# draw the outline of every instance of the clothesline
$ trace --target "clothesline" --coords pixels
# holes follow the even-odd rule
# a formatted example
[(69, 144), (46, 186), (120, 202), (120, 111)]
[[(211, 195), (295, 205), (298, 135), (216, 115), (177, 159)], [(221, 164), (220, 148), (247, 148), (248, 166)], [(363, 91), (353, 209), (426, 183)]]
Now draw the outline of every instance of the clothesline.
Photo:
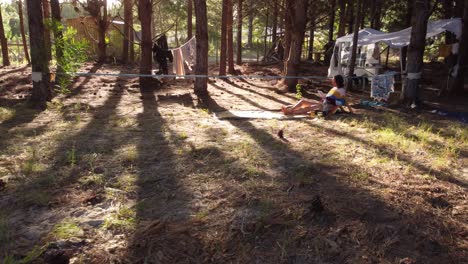
[(190, 42), (195, 40), (195, 37), (193, 37), (180, 46), (176, 48), (170, 49), (169, 50), (171, 51), (182, 48), (183, 47), (189, 44)]

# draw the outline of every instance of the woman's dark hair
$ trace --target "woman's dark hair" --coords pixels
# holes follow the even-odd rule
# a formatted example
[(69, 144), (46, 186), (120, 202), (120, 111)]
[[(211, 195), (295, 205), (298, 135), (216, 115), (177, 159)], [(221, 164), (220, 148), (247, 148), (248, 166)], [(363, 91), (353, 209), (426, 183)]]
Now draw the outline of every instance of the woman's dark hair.
[(335, 75), (334, 78), (334, 80), (338, 88), (340, 88), (344, 87), (344, 79), (342, 75)]

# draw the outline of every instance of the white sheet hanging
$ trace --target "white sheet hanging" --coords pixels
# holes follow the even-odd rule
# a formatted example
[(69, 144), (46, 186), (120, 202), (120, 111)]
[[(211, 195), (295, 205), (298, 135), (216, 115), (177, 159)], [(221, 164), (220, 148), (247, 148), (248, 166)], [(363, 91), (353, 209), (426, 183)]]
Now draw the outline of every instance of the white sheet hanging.
[[(410, 41), (412, 27), (396, 32), (386, 33), (370, 28), (366, 28), (359, 31), (358, 40), (358, 47), (380, 43), (386, 43), (391, 48), (400, 49), (409, 45)], [(336, 40), (334, 52), (332, 58), (328, 72), (328, 76), (331, 77), (337, 74), (346, 74), (347, 67), (342, 64), (347, 62), (346, 55), (346, 50), (351, 48), (353, 40), (353, 34), (349, 34)], [(462, 22), (461, 18), (455, 18), (453, 19), (448, 19), (433, 21), (429, 21), (428, 24), (426, 38), (431, 38), (448, 31), (454, 33), (459, 40), (462, 33)]]
[[(382, 32), (374, 29), (368, 28), (363, 29), (359, 31), (358, 46), (362, 46), (382, 42), (387, 44), (392, 48), (401, 48), (409, 45), (411, 36), (411, 32), (412, 28), (410, 27), (403, 30), (397, 32), (387, 33)], [(459, 40), (461, 36), (462, 26), (462, 22), (461, 18), (455, 18), (453, 19), (449, 19), (433, 21), (429, 21), (428, 24), (426, 38), (431, 38), (447, 31), (454, 33)], [(353, 34), (349, 34), (349, 35), (336, 39), (336, 46), (340, 43), (352, 43), (353, 39)]]

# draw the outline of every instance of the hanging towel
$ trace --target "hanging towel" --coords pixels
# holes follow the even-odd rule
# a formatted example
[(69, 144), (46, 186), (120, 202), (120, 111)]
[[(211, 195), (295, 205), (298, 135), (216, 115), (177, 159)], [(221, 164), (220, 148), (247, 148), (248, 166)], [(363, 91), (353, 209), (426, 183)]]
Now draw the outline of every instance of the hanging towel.
[[(172, 50), (173, 56), (173, 70), (176, 75), (181, 75), (181, 76), (185, 75), (184, 62), (182, 51), (180, 48), (178, 48)], [(176, 77), (179, 78), (184, 78), (182, 77)]]
[(377, 100), (381, 100), (386, 101), (389, 99), (391, 93), (394, 92), (394, 76), (395, 75), (391, 74), (386, 73), (388, 74), (378, 75), (372, 76), (371, 83), (371, 98), (373, 98)]
[(195, 65), (196, 55), (196, 41), (195, 37), (192, 37), (190, 40), (180, 47), (182, 51), (183, 57), (184, 62), (187, 64), (189, 70), (192, 71), (192, 67)]

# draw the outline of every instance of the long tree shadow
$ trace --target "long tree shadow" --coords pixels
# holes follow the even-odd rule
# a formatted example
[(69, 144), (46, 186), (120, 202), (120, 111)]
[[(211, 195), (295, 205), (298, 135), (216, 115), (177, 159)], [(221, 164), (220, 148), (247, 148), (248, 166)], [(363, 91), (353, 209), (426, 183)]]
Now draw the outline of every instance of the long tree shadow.
[(218, 85), (214, 84), (212, 84), (212, 87), (217, 89), (221, 91), (232, 95), (240, 99), (257, 108), (268, 111), (276, 111), (280, 109), (271, 109), (267, 107), (265, 107), (256, 102), (251, 99), (250, 99), (243, 95), (233, 92)]
[(9, 74), (15, 73), (26, 70), (26, 69), (30, 67), (31, 66), (26, 66), (28, 65), (21, 67), (19, 67), (19, 68), (8, 71), (7, 71), (0, 73), (0, 77), (2, 77)]
[[(42, 238), (46, 237), (52, 228), (57, 224), (70, 217), (69, 211), (77, 207), (93, 206), (102, 201), (103, 185), (88, 189), (84, 187), (76, 194), (82, 198), (75, 200), (66, 197), (76, 192), (76, 184), (81, 177), (94, 173), (100, 174), (104, 177), (113, 177), (113, 173), (101, 167), (97, 171), (94, 162), (98, 160), (111, 159), (116, 149), (124, 142), (125, 132), (114, 133), (116, 128), (111, 125), (111, 119), (116, 113), (124, 91), (119, 85), (115, 85), (108, 98), (91, 113), (90, 121), (76, 133), (65, 136), (58, 142), (58, 146), (51, 150), (49, 156), (53, 161), (49, 167), (24, 181), (14, 190), (4, 193), (3, 198), (14, 197), (16, 204), (14, 208), (7, 204), (1, 209), (16, 219), (15, 224), (11, 231), (14, 238), (20, 238), (32, 227), (41, 226)], [(35, 244), (40, 242), (41, 236), (37, 236), (20, 247), (14, 243), (10, 243), (0, 254), (17, 247), (18, 252), (25, 252)], [(81, 199), (87, 196), (98, 198), (91, 203), (82, 203)], [(125, 80), (116, 79), (116, 83), (125, 82)], [(40, 157), (48, 159), (45, 155)]]
[[(299, 188), (295, 192), (313, 195), (319, 193), (328, 207), (327, 211), (335, 215), (338, 222), (326, 231), (319, 229), (317, 220), (313, 218), (301, 219), (300, 223), (308, 228), (310, 235), (306, 235), (296, 243), (296, 247), (290, 247), (292, 263), (323, 261), (336, 263), (353, 262), (360, 262), (365, 252), (376, 252), (371, 258), (378, 262), (384, 260), (390, 262), (408, 257), (415, 259), (424, 263), (434, 263), (462, 261), (463, 256), (454, 252), (464, 249), (445, 235), (434, 235), (432, 230), (458, 230), (457, 224), (447, 224), (431, 213), (423, 210), (416, 211), (390, 204), (365, 188), (350, 185), (348, 179), (350, 169), (359, 171), (363, 169), (349, 165), (335, 164), (334, 169), (320, 170), (320, 163), (310, 161), (310, 157), (306, 157), (303, 153), (290, 149), (286, 143), (280, 141), (264, 130), (256, 128), (251, 122), (228, 121), (229, 123), (249, 135), (269, 154), (274, 164), (285, 166), (287, 171), (293, 171), (294, 167), (300, 164), (313, 169), (310, 176), (314, 178), (314, 182), (306, 188)], [(323, 236), (334, 241), (330, 245), (334, 250), (325, 250), (320, 253), (316, 251), (314, 256), (311, 250), (305, 250), (309, 247), (314, 247), (314, 233), (319, 232)], [(212, 109), (221, 107), (209, 96), (200, 99), (200, 106)], [(340, 240), (332, 230), (343, 228), (348, 229)], [(357, 240), (373, 241), (365, 245), (361, 245)], [(282, 146), (282, 155), (278, 152), (274, 145)], [(321, 153), (313, 155), (321, 159)], [(310, 254), (300, 254), (304, 250)], [(293, 177), (294, 173), (289, 174)]]
[(141, 130), (137, 143), (138, 159), (137, 163), (138, 171), (138, 179), (137, 208), (136, 217), (138, 221), (134, 235), (130, 240), (125, 259), (130, 259), (134, 263), (181, 263), (186, 262), (199, 263), (201, 256), (192, 253), (193, 248), (201, 248), (199, 239), (192, 235), (190, 228), (193, 224), (191, 217), (191, 209), (188, 205), (193, 197), (187, 191), (181, 181), (184, 177), (177, 165), (175, 150), (176, 146), (167, 137), (168, 125), (157, 108), (155, 93), (151, 92), (142, 92), (142, 99), (143, 111), (137, 117), (138, 125)]
[[(92, 78), (96, 78), (92, 74), (97, 72), (97, 71), (103, 67), (103, 63), (95, 63), (91, 69), (90, 68), (88, 72), (90, 75), (84, 77), (75, 77), (74, 83), (69, 94), (65, 98), (69, 98), (81, 93), (84, 87), (90, 82)], [(80, 79), (81, 78), (83, 78), (83, 80), (79, 82), (76, 81)]]
[[(261, 96), (272, 101), (286, 105), (290, 104), (290, 102), (287, 102), (279, 99), (273, 96), (258, 92), (258, 91), (241, 86), (230, 80), (226, 80), (225, 82), (239, 89), (250, 92), (257, 95)], [(243, 80), (242, 78), (241, 80)]]

